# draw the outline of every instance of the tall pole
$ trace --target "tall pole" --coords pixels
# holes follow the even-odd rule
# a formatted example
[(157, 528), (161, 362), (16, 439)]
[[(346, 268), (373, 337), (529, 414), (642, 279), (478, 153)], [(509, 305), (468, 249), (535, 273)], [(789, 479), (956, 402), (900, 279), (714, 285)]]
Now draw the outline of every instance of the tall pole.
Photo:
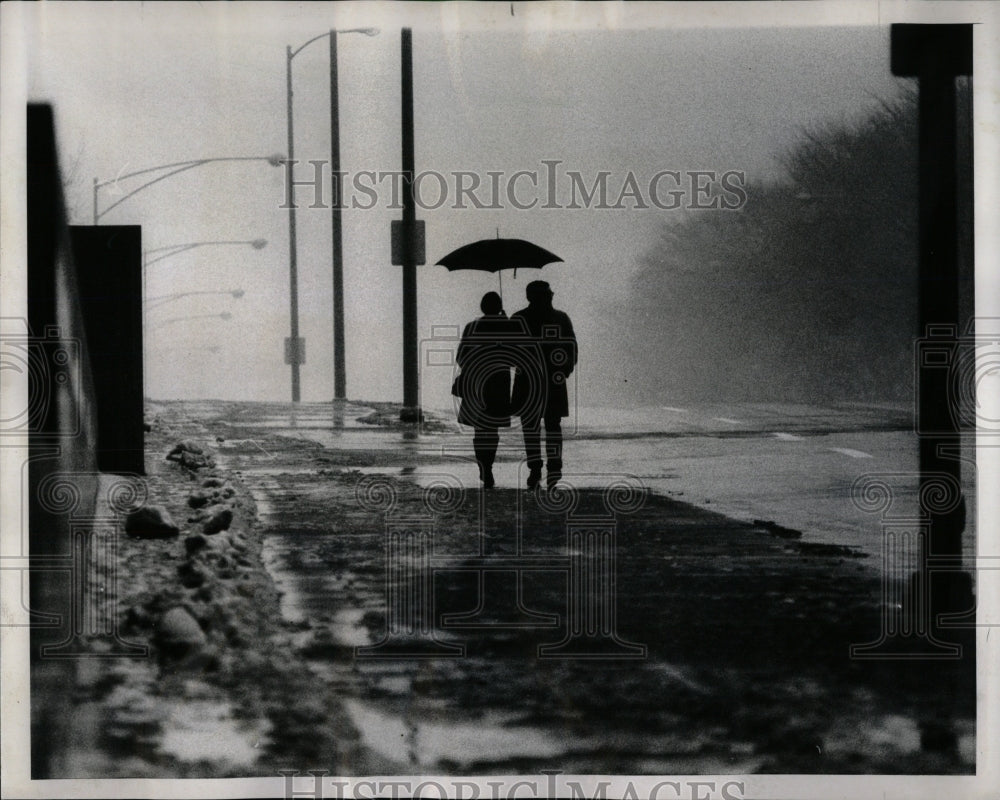
[(334, 400), (346, 399), (345, 338), (344, 321), (342, 229), (341, 205), (344, 191), (341, 185), (338, 70), (337, 32), (331, 29), (329, 36), (330, 54), (330, 93), (331, 171), (334, 182), (334, 194), (331, 207), (332, 241), (333, 322), (334, 378)]
[[(891, 28), (891, 68), (894, 75), (918, 78), (918, 225), (919, 335), (939, 352), (946, 347), (956, 355), (961, 344), (959, 327), (960, 265), (958, 257), (956, 111), (955, 76), (972, 74), (972, 25), (898, 24)], [(966, 524), (965, 501), (961, 490), (959, 401), (950, 390), (954, 372), (940, 368), (943, 361), (920, 358), (917, 381), (920, 482), (919, 486), (920, 512), (927, 531), (919, 538), (919, 566), (910, 579), (907, 607), (916, 611), (916, 625), (909, 621), (901, 630), (923, 634), (932, 649), (926, 665), (938, 665), (942, 643), (935, 637), (948, 625), (940, 615), (968, 616), (975, 605), (971, 576), (961, 568), (963, 531)], [(975, 681), (975, 638), (963, 636), (963, 647), (969, 647), (959, 668), (933, 671), (938, 697), (921, 710), (921, 732), (935, 731), (923, 744), (923, 750), (958, 751), (958, 736), (953, 719), (964, 712), (958, 709), (961, 682)], [(954, 496), (940, 492), (941, 482), (954, 488)], [(918, 658), (920, 652), (909, 646), (906, 658)], [(941, 638), (953, 641), (957, 632)], [(950, 369), (961, 369), (954, 360)]]
[[(960, 346), (956, 139), (956, 75), (972, 75), (972, 25), (901, 24), (892, 26), (891, 66), (893, 74), (919, 79), (918, 122), (919, 334), (956, 349)], [(956, 456), (961, 445), (957, 401), (951, 391), (952, 371), (921, 365), (918, 377), (920, 493), (921, 500), (931, 496), (935, 479), (945, 475), (953, 486), (960, 486), (960, 463)], [(921, 556), (922, 574), (930, 574), (930, 563), (937, 559), (961, 560), (965, 509), (959, 489), (959, 506), (948, 512), (927, 506), (930, 528)], [(971, 604), (969, 580), (958, 571), (935, 573), (930, 598), (933, 625), (939, 613), (965, 611)]]
[(412, 29), (403, 27), (401, 41), (402, 160), (403, 182), (403, 251), (402, 279), (403, 301), (403, 400), (404, 410), (408, 418), (419, 419), (418, 396), (417, 298), (416, 289), (416, 257), (413, 244), (413, 233), (416, 226), (415, 199), (413, 190), (414, 166), (413, 82), (412, 69)]
[(148, 380), (147, 375), (149, 366), (148, 357), (148, 314), (146, 305), (147, 291), (147, 252), (143, 249), (142, 256), (142, 272), (141, 279), (142, 287), (141, 302), (142, 306), (141, 310), (142, 320), (142, 361), (143, 403), (148, 395)]
[(291, 386), (292, 402), (296, 403), (300, 401), (300, 369), (297, 279), (296, 216), (295, 212), (294, 191), (293, 99), (292, 80), (292, 51), (290, 46), (286, 46), (287, 106), (288, 164), (286, 175), (286, 199), (289, 215), (289, 282), (290, 304), (290, 340), (286, 347), (286, 360), (291, 364)]
[[(957, 224), (955, 76), (925, 64), (919, 76), (919, 220), (920, 240), (918, 261), (921, 292), (918, 318), (921, 335), (926, 335), (932, 325), (958, 325), (959, 296), (957, 256)], [(949, 392), (948, 373), (943, 370), (922, 369), (919, 376), (921, 431), (933, 431), (936, 436), (920, 436), (919, 455), (923, 483), (936, 474), (947, 473), (958, 483), (960, 479), (960, 461), (944, 453), (957, 450), (960, 439), (953, 417), (957, 412)], [(928, 556), (960, 556), (962, 527), (939, 515), (933, 515)]]

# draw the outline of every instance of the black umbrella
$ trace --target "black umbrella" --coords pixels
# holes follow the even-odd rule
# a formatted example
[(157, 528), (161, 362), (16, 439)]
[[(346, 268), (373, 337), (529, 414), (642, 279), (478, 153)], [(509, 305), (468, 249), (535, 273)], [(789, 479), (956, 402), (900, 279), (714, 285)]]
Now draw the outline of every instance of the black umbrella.
[[(529, 268), (538, 269), (552, 262), (562, 262), (561, 258), (539, 246), (522, 239), (514, 239), (500, 238), (498, 231), (497, 238), (480, 240), (460, 247), (440, 259), (436, 264), (444, 266), (450, 271), (463, 270), (474, 270), (499, 273), (505, 269), (513, 269), (515, 277), (518, 268)], [(499, 280), (502, 294), (502, 278)]]

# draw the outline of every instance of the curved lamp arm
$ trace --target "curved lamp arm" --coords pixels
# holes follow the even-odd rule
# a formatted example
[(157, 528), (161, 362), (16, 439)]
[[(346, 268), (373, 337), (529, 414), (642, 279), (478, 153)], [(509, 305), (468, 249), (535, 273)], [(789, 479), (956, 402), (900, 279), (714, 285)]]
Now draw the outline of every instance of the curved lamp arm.
[(163, 321), (154, 326), (151, 330), (157, 330), (168, 325), (173, 323), (203, 319), (219, 319), (225, 321), (231, 320), (232, 316), (231, 312), (223, 312), (216, 314), (193, 315), (182, 317), (171, 318)]
[(241, 299), (245, 294), (244, 289), (235, 289), (231, 290), (210, 290), (190, 291), (157, 296), (145, 299), (147, 310), (152, 310), (155, 308), (159, 308), (168, 303), (186, 297), (193, 296), (216, 295), (228, 295), (235, 299)]
[[(144, 251), (144, 263), (146, 267), (165, 259), (189, 250), (204, 246), (231, 245), (248, 245), (257, 250), (263, 249), (268, 243), (266, 239), (260, 238), (252, 240), (229, 240), (207, 241), (170, 245)], [(159, 252), (163, 254), (152, 259), (148, 258), (149, 254)]]
[[(106, 213), (141, 191), (161, 181), (183, 172), (205, 164), (228, 161), (266, 161), (272, 166), (279, 166), (285, 162), (285, 157), (279, 153), (266, 156), (232, 157), (221, 157), (184, 161), (152, 167), (117, 176), (113, 179), (100, 181), (95, 177), (93, 183), (93, 225), (97, 223)], [(109, 185), (116, 184), (120, 181), (157, 171), (168, 170), (170, 171), (145, 182), (116, 201), (103, 210), (98, 211), (98, 190)]]
[(292, 58), (309, 45), (320, 39), (339, 34), (358, 33), (371, 37), (380, 34), (380, 28), (370, 27), (363, 28), (357, 28), (327, 31), (312, 38), (293, 50), (289, 49), (289, 58)]

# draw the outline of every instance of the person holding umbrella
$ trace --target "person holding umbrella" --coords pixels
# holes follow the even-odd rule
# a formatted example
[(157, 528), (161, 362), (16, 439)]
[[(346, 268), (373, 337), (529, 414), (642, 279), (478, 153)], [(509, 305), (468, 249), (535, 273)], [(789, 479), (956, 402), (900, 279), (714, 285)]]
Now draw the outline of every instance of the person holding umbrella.
[(521, 358), (516, 370), (511, 404), (512, 412), (520, 416), (529, 473), (527, 485), (530, 490), (540, 483), (543, 463), (541, 453), (541, 423), (545, 425), (546, 483), (551, 490), (562, 475), (562, 442), (561, 419), (569, 415), (567, 380), (574, 370), (578, 358), (576, 338), (570, 318), (565, 312), (555, 309), (552, 304), (553, 292), (546, 281), (533, 281), (526, 286), (526, 296), (530, 305), (512, 315), (511, 321), (526, 329), (530, 344), (523, 349), (527, 356)]
[(456, 359), (461, 372), (455, 380), (452, 392), (461, 399), (458, 415), (458, 423), (474, 427), (473, 446), (483, 488), (490, 489), (496, 485), (492, 469), (499, 441), (499, 427), (510, 427), (511, 421), (510, 413), (512, 349), (520, 331), (507, 317), (503, 310), (500, 295), (491, 291), (482, 296), (480, 307), (484, 315), (466, 324), (457, 352)]
[[(573, 370), (577, 356), (575, 335), (568, 315), (551, 307), (552, 292), (547, 281), (534, 281), (525, 288), (530, 305), (507, 320), (502, 317), (502, 297), (491, 291), (483, 299), (484, 317), (467, 325), (459, 351), (459, 363), (477, 364), (479, 357), (485, 358), (483, 374), (493, 374), (494, 383), (479, 382), (480, 367), (464, 369), (453, 387), (453, 393), (464, 398), (458, 420), (477, 429), (474, 441), (484, 486), (493, 486), (492, 465), (498, 441), (497, 427), (509, 426), (512, 413), (521, 418), (529, 472), (528, 487), (534, 489), (540, 483), (542, 468), (540, 426), (545, 423), (549, 488), (561, 478), (562, 460), (561, 418), (569, 415), (566, 380)], [(502, 295), (502, 270), (523, 268), (540, 269), (548, 264), (563, 261), (560, 257), (532, 242), (514, 238), (500, 238), (498, 228), (495, 239), (483, 239), (463, 246), (449, 253), (436, 263), (450, 270), (473, 270), (497, 273)], [(505, 408), (501, 408), (502, 380), (509, 380), (509, 371), (500, 375), (511, 366), (515, 367), (513, 397)], [(481, 332), (494, 339), (488, 348), (473, 346), (475, 340), (482, 340)], [(487, 312), (487, 302), (496, 312)], [(471, 386), (465, 388), (467, 374)]]

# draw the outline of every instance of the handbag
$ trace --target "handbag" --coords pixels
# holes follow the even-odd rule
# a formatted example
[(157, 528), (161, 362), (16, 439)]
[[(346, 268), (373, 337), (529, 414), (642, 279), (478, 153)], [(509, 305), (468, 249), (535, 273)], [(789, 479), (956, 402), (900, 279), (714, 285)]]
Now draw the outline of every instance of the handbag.
[(459, 398), (464, 398), (464, 390), (465, 388), (464, 384), (463, 373), (460, 372), (459, 374), (455, 376), (451, 389), (452, 395)]

